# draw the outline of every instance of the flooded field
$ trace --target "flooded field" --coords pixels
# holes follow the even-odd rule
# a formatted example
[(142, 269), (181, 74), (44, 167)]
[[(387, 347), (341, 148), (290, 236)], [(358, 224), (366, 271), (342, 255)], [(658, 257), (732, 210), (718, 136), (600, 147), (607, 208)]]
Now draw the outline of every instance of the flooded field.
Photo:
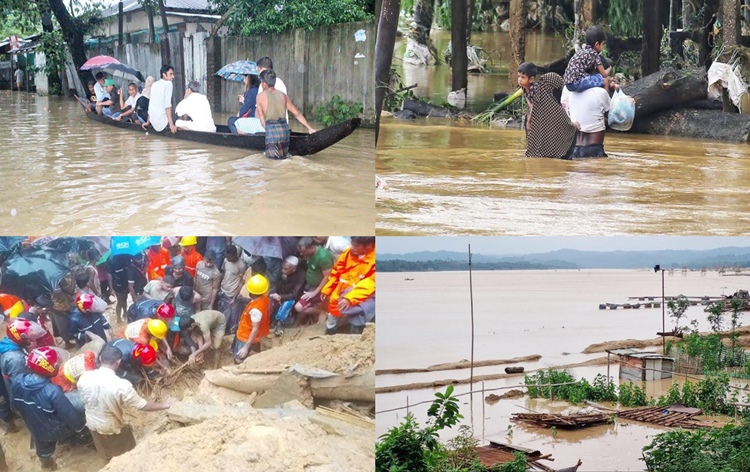
[[(179, 233), (188, 226), (194, 233), (259, 234), (353, 234), (372, 231), (374, 218), (372, 174), (374, 131), (358, 130), (339, 144), (313, 156), (273, 161), (256, 152), (160, 138), (89, 122), (76, 100), (0, 91), (0, 168), (3, 184), (0, 188), (0, 226), (37, 234), (113, 234), (152, 233), (155, 227), (164, 233)], [(215, 114), (216, 123), (225, 122), (228, 116)]]
[[(503, 359), (532, 355), (542, 356), (538, 361), (518, 363), (529, 370), (596, 361), (591, 365), (572, 368), (573, 375), (591, 380), (598, 374), (607, 374), (606, 353), (583, 354), (583, 350), (591, 344), (625, 339), (653, 339), (662, 326), (662, 309), (598, 310), (599, 303), (626, 303), (631, 296), (660, 296), (662, 278), (651, 270), (561, 270), (557, 271), (474, 271), (475, 360)], [(377, 353), (378, 369), (423, 367), (470, 358), (471, 333), (468, 276), (466, 272), (414, 273), (384, 273), (379, 276), (379, 309)], [(465, 424), (472, 424), (477, 438), (510, 443), (552, 454), (556, 461), (546, 464), (558, 468), (574, 465), (579, 457), (584, 461), (580, 471), (623, 470), (645, 470), (640, 449), (665, 428), (627, 421), (575, 431), (553, 431), (509, 423), (510, 414), (531, 410), (557, 413), (568, 407), (568, 403), (524, 398), (504, 399), (493, 405), (484, 403), (481, 391), (469, 396), (469, 385), (456, 385)], [(717, 272), (677, 274), (665, 277), (666, 295), (715, 296), (749, 288), (750, 277), (720, 276)], [(404, 417), (406, 404), (421, 422), (426, 420), (427, 403), (439, 389), (408, 390), (377, 395), (377, 431), (380, 436)], [(377, 388), (469, 377), (469, 369), (401, 375), (378, 375)], [(500, 394), (523, 383), (523, 374), (476, 383), (473, 389)], [(673, 380), (646, 383), (647, 396), (659, 396), (669, 389)], [(688, 308), (687, 318), (699, 320), (700, 329), (708, 329), (702, 305)], [(474, 375), (501, 374), (505, 366), (474, 368)], [(617, 447), (618, 454), (603, 456), (601, 450)], [(612, 364), (610, 374), (618, 382), (617, 366)], [(442, 437), (446, 440), (456, 433), (455, 428)], [(702, 418), (719, 423), (726, 418)], [(659, 352), (662, 346), (657, 345), (649, 349)], [(677, 376), (673, 379), (683, 383), (685, 377)]]
[[(499, 32), (472, 32), (471, 44), (482, 48), (490, 58), (486, 65), (488, 72), (481, 74), (468, 74), (467, 108), (476, 111), (484, 110), (492, 101), (494, 93), (517, 89), (509, 83), (509, 75), (511, 43), (508, 33)], [(406, 48), (406, 41), (402, 39), (397, 42), (394, 57), (394, 65), (406, 85), (418, 85), (413, 91), (416, 96), (438, 103), (444, 102), (451, 88), (451, 66), (444, 62), (436, 66), (415, 66), (403, 63), (402, 59)], [(550, 34), (528, 33), (526, 37), (526, 59), (540, 64), (545, 64), (564, 56), (564, 39)], [(451, 31), (432, 31), (431, 38), (441, 60), (451, 40)]]
[(551, 159), (528, 159), (524, 157), (525, 137), (521, 130), (503, 130), (422, 120), (408, 123), (387, 118), (382, 125), (378, 145), (376, 171), (389, 185), (376, 193), (378, 235), (446, 235), (450, 234), (499, 235), (613, 235), (630, 234), (721, 235), (742, 235), (750, 223), (750, 203), (746, 183), (750, 177), (750, 147), (746, 145), (642, 135), (609, 133), (604, 146), (610, 158), (567, 161)]

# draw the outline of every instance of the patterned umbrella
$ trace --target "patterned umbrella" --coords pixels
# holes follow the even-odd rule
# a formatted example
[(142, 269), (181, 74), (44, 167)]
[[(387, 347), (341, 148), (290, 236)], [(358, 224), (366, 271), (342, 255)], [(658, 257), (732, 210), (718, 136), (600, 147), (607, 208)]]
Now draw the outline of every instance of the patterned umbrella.
[(243, 75), (258, 75), (259, 73), (256, 63), (251, 61), (237, 61), (221, 68), (216, 74), (227, 80), (242, 82), (244, 79)]
[(115, 64), (121, 64), (118, 60), (112, 57), (104, 55), (100, 55), (92, 58), (86, 61), (80, 70), (88, 70), (100, 68), (103, 68), (108, 65)]
[(160, 238), (155, 236), (136, 237), (134, 236), (112, 236), (110, 245), (111, 255), (126, 254), (135, 255), (146, 249), (152, 245), (160, 244)]

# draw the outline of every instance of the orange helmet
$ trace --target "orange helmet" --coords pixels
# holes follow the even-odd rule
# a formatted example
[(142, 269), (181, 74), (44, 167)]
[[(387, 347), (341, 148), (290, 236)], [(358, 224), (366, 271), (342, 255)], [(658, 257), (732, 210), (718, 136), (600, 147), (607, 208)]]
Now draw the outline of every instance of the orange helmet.
[(76, 305), (81, 312), (85, 312), (90, 311), (94, 304), (94, 296), (90, 294), (84, 293), (80, 293), (76, 298)]
[(158, 316), (158, 318), (165, 319), (171, 319), (175, 317), (175, 311), (173, 306), (169, 304), (163, 303), (157, 307), (156, 313)]
[(17, 344), (25, 345), (31, 341), (40, 338), (46, 334), (46, 330), (43, 327), (36, 323), (22, 318), (13, 318), (6, 326), (6, 334), (9, 339)]
[(61, 363), (61, 359), (56, 350), (50, 347), (40, 347), (30, 352), (27, 358), (26, 363), (30, 371), (45, 377), (51, 377), (55, 376), (59, 369)]
[(156, 361), (157, 354), (153, 347), (149, 345), (144, 345), (136, 343), (132, 351), (132, 355), (134, 359), (138, 360), (142, 366), (147, 367), (153, 365)]

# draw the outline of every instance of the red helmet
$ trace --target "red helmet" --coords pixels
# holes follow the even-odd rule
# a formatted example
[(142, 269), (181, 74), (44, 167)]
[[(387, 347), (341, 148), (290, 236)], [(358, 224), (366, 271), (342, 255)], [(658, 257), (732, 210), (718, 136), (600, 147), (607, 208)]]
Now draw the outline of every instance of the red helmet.
[(26, 362), (27, 366), (31, 372), (47, 377), (53, 377), (58, 371), (61, 363), (61, 359), (56, 350), (50, 347), (41, 347), (31, 351), (28, 356)]
[(173, 306), (169, 304), (163, 303), (157, 307), (156, 313), (159, 318), (166, 319), (171, 319), (175, 317), (175, 311)]
[(81, 312), (86, 312), (92, 309), (95, 299), (93, 295), (85, 293), (80, 293), (76, 298), (76, 305)]
[(45, 335), (46, 331), (43, 327), (36, 323), (22, 318), (13, 318), (6, 326), (6, 331), (7, 337), (17, 344), (22, 344), (24, 345)]
[(138, 360), (144, 367), (148, 367), (154, 364), (156, 361), (157, 354), (153, 347), (149, 345), (145, 345), (136, 343), (132, 351), (133, 358)]

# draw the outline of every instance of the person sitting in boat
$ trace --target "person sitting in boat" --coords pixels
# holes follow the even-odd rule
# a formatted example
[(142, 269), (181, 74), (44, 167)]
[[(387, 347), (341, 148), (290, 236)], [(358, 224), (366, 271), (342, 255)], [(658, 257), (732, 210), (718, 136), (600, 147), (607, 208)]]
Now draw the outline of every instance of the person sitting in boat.
[[(115, 85), (113, 79), (107, 79), (105, 83), (106, 92), (104, 100), (101, 103), (102, 114), (113, 119), (119, 117), (121, 113), (120, 102), (120, 94)], [(101, 104), (97, 103), (97, 107)]]
[(242, 107), (237, 117), (230, 117), (227, 124), (231, 133), (236, 134), (246, 134), (263, 133), (265, 132), (258, 119), (255, 115), (257, 97), (260, 86), (260, 81), (258, 75), (247, 74), (244, 79), (246, 91), (244, 96), (239, 96), (240, 103), (242, 103)]
[(160, 70), (161, 78), (153, 84), (149, 103), (148, 114), (148, 118), (142, 126), (145, 131), (150, 123), (157, 132), (163, 131), (168, 125), (170, 130), (173, 134), (178, 130), (173, 120), (172, 111), (172, 103), (174, 72), (174, 67), (170, 65), (163, 65)]
[(98, 72), (95, 76), (96, 82), (94, 86), (94, 93), (96, 97), (96, 110), (97, 114), (102, 115), (102, 109), (101, 102), (103, 102), (106, 95), (105, 84), (105, 76), (103, 72)]
[(148, 110), (151, 93), (151, 88), (155, 81), (155, 80), (152, 76), (148, 76), (146, 79), (145, 85), (137, 101), (135, 106), (136, 110), (134, 115), (141, 124), (146, 123), (148, 116)]
[(287, 111), (292, 112), (299, 122), (305, 126), (312, 135), (315, 131), (285, 93), (275, 89), (276, 75), (273, 70), (268, 69), (263, 71), (260, 75), (263, 92), (258, 95), (256, 112), (261, 124), (266, 131), (265, 138), (265, 156), (274, 159), (283, 159), (289, 156), (290, 131), (286, 116)]
[(96, 112), (96, 108), (97, 98), (95, 87), (97, 81), (91, 80), (88, 81), (89, 99), (89, 107), (87, 111)]
[(175, 109), (177, 116), (182, 117), (175, 122), (176, 129), (208, 132), (216, 132), (216, 128), (212, 116), (210, 104), (206, 96), (200, 93), (200, 83), (194, 80), (189, 82), (183, 100), (179, 102)]
[(137, 86), (133, 83), (128, 84), (128, 96), (127, 100), (123, 100), (124, 96), (120, 94), (120, 106), (122, 111), (120, 115), (113, 118), (117, 120), (138, 122), (134, 115), (136, 110), (136, 105), (137, 101), (140, 97)]

